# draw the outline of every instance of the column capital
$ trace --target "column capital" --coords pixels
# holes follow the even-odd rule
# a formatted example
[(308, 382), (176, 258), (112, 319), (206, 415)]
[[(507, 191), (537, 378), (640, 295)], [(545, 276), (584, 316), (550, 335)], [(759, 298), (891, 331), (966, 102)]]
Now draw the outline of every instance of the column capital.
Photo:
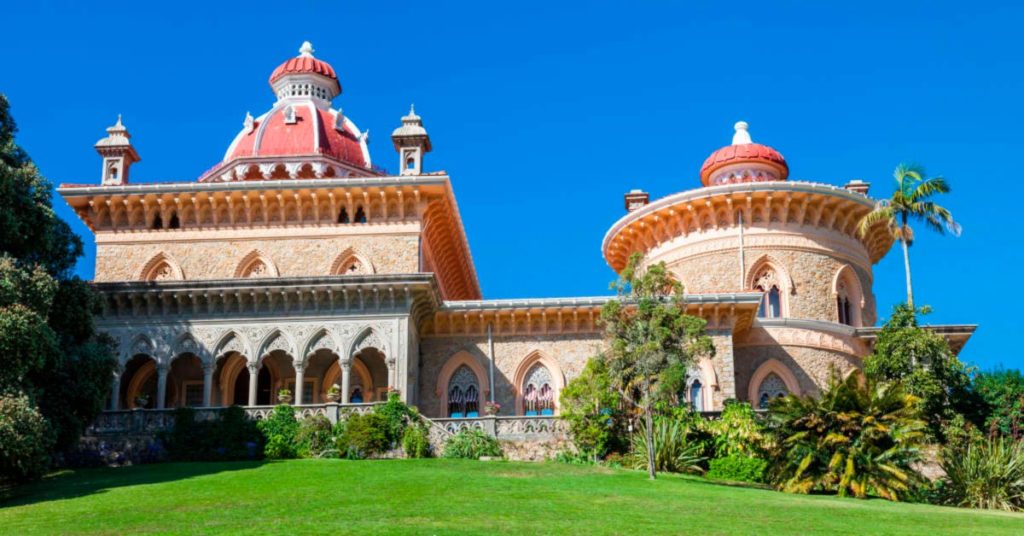
[(246, 367), (251, 375), (255, 375), (259, 372), (260, 366), (260, 364), (258, 363), (251, 362), (247, 362)]
[(170, 363), (157, 363), (156, 366), (157, 373), (160, 375), (166, 375), (169, 371), (170, 367)]
[(302, 361), (297, 360), (292, 363), (295, 372), (298, 374), (303, 372), (305, 367), (305, 363)]
[(212, 375), (216, 369), (216, 362), (203, 363), (202, 367), (205, 375)]
[(339, 365), (341, 368), (346, 370), (351, 369), (352, 363), (352, 358), (339, 358)]

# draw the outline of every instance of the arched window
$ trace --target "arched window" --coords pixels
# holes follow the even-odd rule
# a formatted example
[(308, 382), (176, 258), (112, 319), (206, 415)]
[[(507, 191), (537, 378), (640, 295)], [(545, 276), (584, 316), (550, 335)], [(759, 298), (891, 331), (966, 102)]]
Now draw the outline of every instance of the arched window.
[(356, 223), (367, 223), (367, 219), (364, 210), (362, 206), (358, 206), (355, 214), (354, 221)]
[(342, 207), (339, 213), (337, 222), (340, 224), (345, 224), (350, 223), (350, 219), (346, 208)]
[(853, 322), (851, 315), (850, 300), (846, 295), (841, 294), (837, 298), (837, 302), (838, 318), (840, 323), (852, 326)]
[(699, 379), (695, 379), (690, 385), (688, 391), (688, 398), (691, 406), (694, 411), (704, 411), (702, 396), (702, 385)]
[(452, 374), (448, 388), (448, 415), (453, 418), (474, 417), (479, 417), (479, 396), (480, 390), (475, 373), (467, 365), (462, 365)]
[(161, 215), (158, 212), (155, 216), (151, 225), (151, 229), (157, 230), (163, 228), (163, 224)]
[(550, 372), (544, 365), (536, 364), (529, 371), (523, 386), (524, 413), (528, 416), (545, 415), (554, 415), (554, 390), (552, 386), (553, 380)]
[(169, 221), (168, 228), (171, 229), (180, 229), (180, 221), (176, 213), (177, 212), (172, 212), (171, 217)]
[(764, 293), (758, 313), (758, 318), (777, 318), (782, 316), (781, 305), (781, 292), (778, 278), (774, 270), (770, 268), (766, 268), (756, 277), (754, 288), (759, 291)]
[(758, 389), (758, 407), (761, 409), (767, 409), (770, 401), (776, 398), (783, 397), (789, 394), (789, 390), (784, 382), (779, 376), (774, 373), (769, 373), (761, 383)]

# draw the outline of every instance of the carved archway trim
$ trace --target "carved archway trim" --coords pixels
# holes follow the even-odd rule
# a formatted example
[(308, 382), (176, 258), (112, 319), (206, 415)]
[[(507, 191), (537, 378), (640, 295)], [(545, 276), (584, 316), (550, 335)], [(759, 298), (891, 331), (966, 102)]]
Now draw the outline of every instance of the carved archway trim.
[(554, 392), (554, 409), (557, 414), (559, 407), (559, 400), (560, 394), (565, 385), (564, 376), (557, 361), (538, 350), (532, 350), (519, 364), (514, 372), (515, 414), (521, 416), (524, 412), (524, 401), (523, 384), (533, 366), (539, 364), (547, 368), (552, 378)]
[(866, 298), (859, 278), (855, 270), (848, 264), (843, 264), (836, 272), (833, 278), (831, 287), (833, 298), (838, 298), (840, 283), (845, 282), (849, 287), (848, 296), (851, 302), (854, 306), (854, 316), (852, 325), (855, 327), (862, 327), (864, 323), (863, 320), (863, 310), (866, 304)]
[(487, 372), (475, 357), (465, 350), (460, 350), (450, 357), (440, 370), (435, 386), (435, 392), (441, 401), (440, 411), (442, 416), (447, 416), (449, 383), (454, 373), (463, 365), (467, 366), (475, 375), (480, 386), (479, 395), (479, 407), (483, 409), (483, 404), (490, 396), (490, 388)]
[(775, 358), (766, 361), (759, 366), (752, 376), (748, 388), (748, 396), (747, 401), (754, 405), (758, 402), (758, 389), (765, 378), (774, 373), (782, 380), (790, 394), (800, 395), (801, 391), (798, 380), (789, 368)]
[(165, 262), (170, 269), (171, 280), (185, 280), (185, 275), (179, 263), (170, 256), (164, 252), (159, 252), (152, 257), (142, 268), (139, 273), (137, 279), (144, 281), (154, 280), (153, 271)]
[(363, 274), (372, 274), (376, 273), (373, 265), (367, 257), (357, 252), (352, 248), (348, 247), (335, 257), (330, 267), (329, 275), (346, 275), (341, 272), (343, 267), (352, 259), (357, 260), (364, 269)]
[(247, 277), (245, 274), (253, 264), (258, 261), (263, 263), (267, 269), (267, 273), (260, 277), (279, 277), (279, 271), (276, 265), (270, 257), (261, 250), (256, 249), (245, 255), (237, 265), (234, 274), (233, 278), (240, 278)]

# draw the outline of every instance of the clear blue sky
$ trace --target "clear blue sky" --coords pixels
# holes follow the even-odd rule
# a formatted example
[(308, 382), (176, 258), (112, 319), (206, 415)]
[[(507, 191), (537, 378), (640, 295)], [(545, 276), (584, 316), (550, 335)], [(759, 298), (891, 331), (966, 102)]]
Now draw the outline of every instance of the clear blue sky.
[[(613, 276), (599, 252), (604, 231), (623, 214), (622, 193), (641, 187), (657, 197), (698, 186), (698, 167), (711, 151), (729, 142), (734, 121), (747, 120), (755, 140), (773, 146), (786, 155), (793, 179), (842, 184), (853, 177), (872, 181), (875, 196), (891, 193), (891, 170), (901, 161), (919, 162), (950, 180), (955, 193), (944, 201), (964, 227), (962, 238), (937, 237), (921, 229), (912, 253), (917, 301), (934, 306), (929, 322), (981, 324), (961, 357), (982, 366), (1024, 366), (1020, 342), (1024, 329), (1020, 307), (1023, 226), (1017, 214), (1023, 194), (1024, 62), (1023, 7), (982, 2), (860, 2), (844, 9), (831, 2), (588, 2), (570, 6), (559, 2), (293, 2), (104, 2), (91, 5), (46, 1), (5, 5), (0, 90), (8, 94), (20, 129), (19, 141), (53, 182), (99, 182), (100, 160), (91, 147), (121, 112), (143, 161), (132, 169), (133, 181), (189, 181), (220, 160), (247, 112), (263, 113), (275, 100), (266, 82), (270, 72), (308, 39), (339, 74), (345, 93), (334, 102), (370, 134), (374, 162), (395, 170), (397, 158), (387, 136), (414, 100), (435, 145), (425, 164), (451, 173), (485, 298), (604, 295)], [(875, 267), (875, 291), (882, 317), (905, 296), (901, 256), (895, 249)], [(93, 274), (91, 236), (58, 198), (56, 208), (91, 245), (78, 270), (86, 278)]]

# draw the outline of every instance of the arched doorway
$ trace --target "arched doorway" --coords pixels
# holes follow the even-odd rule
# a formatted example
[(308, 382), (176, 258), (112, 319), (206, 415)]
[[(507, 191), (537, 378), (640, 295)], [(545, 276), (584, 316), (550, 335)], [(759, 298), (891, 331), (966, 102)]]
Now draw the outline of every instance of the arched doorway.
[(120, 394), (121, 398), (119, 406), (129, 409), (153, 409), (157, 407), (157, 386), (156, 359), (146, 354), (137, 354), (126, 362), (122, 376)]

